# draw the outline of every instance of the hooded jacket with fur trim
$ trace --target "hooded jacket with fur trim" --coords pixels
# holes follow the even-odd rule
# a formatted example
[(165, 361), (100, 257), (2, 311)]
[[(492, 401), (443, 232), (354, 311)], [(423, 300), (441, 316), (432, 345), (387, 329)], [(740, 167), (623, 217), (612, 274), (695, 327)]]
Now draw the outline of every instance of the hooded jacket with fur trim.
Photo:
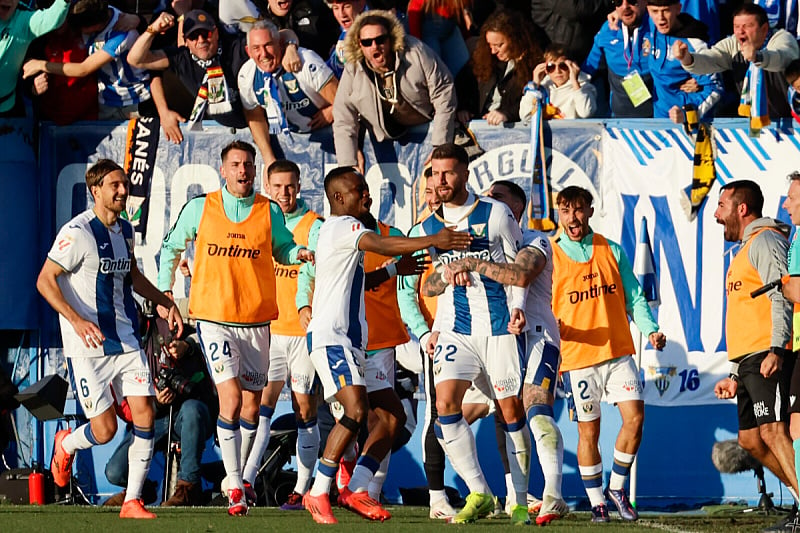
[(378, 10), (370, 10), (358, 16), (349, 29), (345, 41), (345, 69), (340, 81), (333, 107), (334, 116), (333, 131), (338, 165), (356, 165), (360, 122), (368, 129), (372, 138), (378, 142), (399, 137), (388, 133), (384, 116), (384, 108), (377, 88), (378, 76), (369, 66), (359, 43), (359, 36), (366, 17), (379, 17), (385, 19), (389, 28), (395, 59), (394, 69), (398, 96), (420, 116), (424, 118), (420, 123), (430, 122), (432, 145), (436, 146), (453, 141), (456, 100), (452, 75), (444, 64), (432, 50), (416, 38), (406, 35), (402, 25), (391, 12)]

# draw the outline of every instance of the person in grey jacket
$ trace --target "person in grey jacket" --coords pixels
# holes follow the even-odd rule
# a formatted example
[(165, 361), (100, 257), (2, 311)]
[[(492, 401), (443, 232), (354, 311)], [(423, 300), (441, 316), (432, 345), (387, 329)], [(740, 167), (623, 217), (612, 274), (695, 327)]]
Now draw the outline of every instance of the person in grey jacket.
[(406, 35), (401, 24), (391, 11), (371, 10), (360, 14), (348, 31), (345, 40), (346, 62), (334, 103), (334, 117), (333, 132), (337, 161), (340, 166), (359, 166), (358, 159), (360, 129), (365, 126), (373, 139), (379, 142), (403, 136), (409, 127), (430, 122), (433, 147), (453, 141), (456, 100), (452, 75), (442, 61), (432, 50), (416, 38)]
[(787, 99), (787, 83), (782, 73), (791, 61), (800, 57), (800, 50), (794, 36), (782, 29), (770, 30), (767, 15), (763, 8), (754, 4), (743, 4), (733, 15), (734, 34), (720, 41), (710, 48), (690, 53), (684, 43), (674, 42), (672, 55), (680, 61), (686, 71), (695, 74), (706, 74), (731, 70), (737, 93), (741, 92), (746, 73), (751, 62), (763, 69), (767, 95), (767, 103), (770, 117), (775, 118), (792, 116)]

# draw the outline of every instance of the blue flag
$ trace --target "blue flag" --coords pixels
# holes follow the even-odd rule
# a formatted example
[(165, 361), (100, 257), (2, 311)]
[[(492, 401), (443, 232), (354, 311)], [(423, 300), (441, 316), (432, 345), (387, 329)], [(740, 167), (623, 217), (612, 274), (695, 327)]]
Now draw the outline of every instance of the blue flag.
[(646, 299), (651, 307), (656, 307), (661, 304), (653, 251), (651, 246), (647, 222), (647, 218), (643, 217), (639, 234), (639, 238), (635, 253), (633, 271), (642, 287)]

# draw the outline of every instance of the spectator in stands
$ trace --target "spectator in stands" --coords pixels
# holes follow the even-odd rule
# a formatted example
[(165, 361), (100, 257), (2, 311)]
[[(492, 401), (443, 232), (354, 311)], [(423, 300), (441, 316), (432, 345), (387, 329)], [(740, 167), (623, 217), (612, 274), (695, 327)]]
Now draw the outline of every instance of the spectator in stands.
[(322, 0), (269, 0), (265, 1), (243, 0), (224, 0), (219, 7), (220, 20), (227, 26), (236, 28), (244, 34), (253, 21), (265, 18), (270, 20), (281, 30), (289, 29), (295, 32), (300, 45), (313, 50), (322, 57), (327, 57), (338, 38), (339, 33), (336, 21), (331, 12)]
[(452, 141), (454, 134), (454, 119), (456, 103), (452, 77), (448, 69), (432, 50), (415, 38), (406, 35), (400, 22), (391, 12), (377, 10), (364, 12), (354, 21), (346, 36), (346, 64), (334, 104), (334, 142), (339, 166), (353, 166), (357, 164), (359, 131), (362, 126), (369, 130), (372, 138), (379, 142), (400, 137), (412, 126), (431, 122), (432, 144), (436, 146)]
[(175, 24), (175, 16), (165, 12), (160, 15), (135, 42), (128, 55), (128, 60), (132, 66), (153, 70), (169, 70), (175, 73), (189, 93), (195, 96), (193, 106), (189, 108), (177, 102), (167, 102), (168, 109), (158, 109), (162, 122), (170, 121), (163, 126), (179, 133), (178, 122), (188, 119), (190, 128), (205, 118), (213, 119), (224, 126), (242, 128), (247, 126), (243, 116), (237, 82), (238, 71), (247, 59), (244, 37), (231, 37), (224, 32), (220, 33), (214, 21), (208, 13), (200, 10), (193, 10), (185, 14), (182, 26), (186, 46), (170, 47), (159, 50), (150, 50), (155, 36), (168, 30)]
[(534, 66), (541, 62), (542, 56), (540, 47), (528, 29), (527, 24), (517, 12), (499, 9), (488, 18), (481, 28), (481, 35), (472, 56), (472, 73), (474, 78), (462, 72), (457, 81), (458, 93), (458, 120), (465, 124), (474, 117), (480, 117), (492, 125), (519, 121), (519, 106), (525, 85), (529, 80)]
[[(592, 117), (596, 110), (596, 89), (590, 82), (589, 76), (582, 72), (577, 63), (569, 59), (563, 46), (558, 44), (551, 44), (544, 53), (545, 61), (536, 66), (533, 72), (533, 82), (547, 89), (550, 104), (558, 109), (556, 117), (565, 119), (586, 118)], [(533, 92), (526, 91), (520, 102), (519, 115), (525, 124), (529, 123), (533, 100)]]
[[(180, 446), (180, 459), (175, 492), (161, 505), (166, 506), (196, 506), (203, 505), (200, 464), (207, 440), (211, 437), (219, 408), (213, 384), (195, 333), (182, 340), (173, 340), (166, 349), (169, 353), (169, 359), (159, 364), (158, 374), (155, 378), (156, 398), (155, 443), (166, 439), (172, 422), (172, 432)], [(128, 450), (133, 440), (132, 428), (129, 424), (124, 438), (108, 460), (105, 469), (106, 478), (114, 485), (123, 486), (127, 485), (128, 469)], [(125, 490), (108, 499), (103, 505), (123, 505)]]
[(410, 0), (407, 9), (407, 14), (409, 33), (426, 44), (441, 57), (455, 77), (469, 61), (469, 52), (461, 30), (468, 31), (471, 24), (471, 17), (468, 10), (471, 0)]
[(800, 57), (797, 41), (789, 32), (780, 29), (770, 30), (766, 12), (759, 6), (752, 4), (744, 4), (733, 14), (734, 34), (722, 40), (709, 49), (691, 50), (683, 41), (673, 44), (672, 55), (681, 62), (685, 70), (693, 74), (706, 74), (731, 70), (737, 93), (741, 93), (746, 79), (750, 78), (751, 65), (761, 70), (763, 77), (769, 116), (775, 118), (792, 116), (787, 101), (787, 83), (784, 76), (784, 71), (790, 62)]
[(269, 20), (262, 20), (253, 24), (247, 34), (247, 52), (250, 58), (240, 69), (238, 79), (245, 117), (255, 142), (267, 167), (276, 159), (270, 144), (270, 135), (284, 133), (290, 130), (304, 133), (330, 125), (333, 120), (333, 104), (339, 82), (323, 59), (312, 50), (302, 48), (298, 50), (302, 59), (302, 68), (298, 73), (284, 72), (281, 67), (283, 49), (278, 28)]
[(595, 36), (593, 46), (582, 68), (583, 72), (594, 78), (600, 70), (605, 69), (610, 89), (610, 105), (612, 116), (618, 118), (648, 118), (653, 116), (653, 103), (656, 95), (649, 69), (649, 57), (652, 52), (652, 38), (645, 0), (615, 0), (616, 29), (612, 29), (611, 24), (607, 21)]
[(63, 24), (66, 18), (70, 4), (69, 0), (55, 0), (51, 6), (45, 10), (29, 11), (17, 11), (18, 0), (5, 0), (0, 7), (0, 31), (2, 35), (2, 47), (0, 47), (0, 63), (3, 67), (0, 71), (0, 117), (20, 117), (26, 115), (21, 98), (17, 93), (18, 79), (28, 47), (34, 39), (54, 30)]
[(570, 57), (576, 57), (579, 64), (583, 62), (592, 46), (592, 39), (605, 21), (609, 6), (609, 0), (531, 0), (531, 15), (534, 23), (543, 29), (550, 41), (554, 41), (564, 43)]
[[(98, 119), (98, 97), (97, 78), (95, 72), (81, 78), (61, 76), (55, 76), (42, 72), (33, 78), (30, 92), (34, 96), (35, 116), (42, 120), (52, 121), (59, 125), (66, 125), (81, 120), (93, 121)], [(75, 30), (65, 22), (56, 30), (34, 41), (30, 48), (30, 57), (41, 58), (51, 62), (72, 63), (80, 63), (89, 56), (80, 31)]]
[(357, 16), (366, 10), (366, 0), (326, 0), (327, 5), (331, 10), (335, 19), (339, 23), (340, 31), (340, 35), (329, 56), (326, 62), (333, 71), (338, 79), (340, 78), (344, 70), (345, 58), (345, 35)]
[[(28, 78), (43, 73), (80, 78), (97, 73), (99, 100), (98, 118), (102, 120), (125, 120), (142, 115), (154, 117), (156, 110), (151, 99), (149, 74), (145, 70), (129, 67), (126, 58), (130, 47), (139, 35), (135, 30), (124, 31), (116, 30), (115, 26), (121, 14), (118, 10), (109, 7), (107, 0), (77, 0), (72, 4), (67, 20), (68, 24), (81, 32), (88, 41), (88, 57), (80, 62), (50, 62), (40, 59), (30, 59), (23, 67), (23, 77)], [(163, 92), (158, 96), (163, 99)]]
[[(687, 14), (681, 12), (680, 0), (650, 0), (647, 6), (652, 29), (653, 45), (649, 65), (657, 96), (654, 106), (654, 117), (659, 118), (669, 118), (676, 123), (684, 123), (684, 106), (692, 105), (696, 108), (699, 120), (713, 117), (714, 108), (721, 99), (724, 91), (719, 75), (693, 74), (689, 76), (672, 53), (674, 43), (683, 42), (691, 52), (708, 49), (706, 43), (708, 37), (705, 25)], [(687, 92), (685, 84), (690, 77), (694, 78), (699, 88), (697, 92)]]

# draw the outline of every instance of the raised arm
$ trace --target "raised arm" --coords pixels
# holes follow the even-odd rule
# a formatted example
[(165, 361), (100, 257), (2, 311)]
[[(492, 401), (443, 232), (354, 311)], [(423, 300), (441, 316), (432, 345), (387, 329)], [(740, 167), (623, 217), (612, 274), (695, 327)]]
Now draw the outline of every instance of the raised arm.
[(170, 28), (175, 24), (174, 17), (168, 13), (162, 12), (159, 17), (148, 26), (146, 31), (135, 41), (129, 52), (127, 59), (130, 64), (135, 67), (152, 70), (166, 70), (169, 66), (169, 60), (166, 54), (163, 50), (151, 50), (152, 43), (156, 35), (164, 32)]

